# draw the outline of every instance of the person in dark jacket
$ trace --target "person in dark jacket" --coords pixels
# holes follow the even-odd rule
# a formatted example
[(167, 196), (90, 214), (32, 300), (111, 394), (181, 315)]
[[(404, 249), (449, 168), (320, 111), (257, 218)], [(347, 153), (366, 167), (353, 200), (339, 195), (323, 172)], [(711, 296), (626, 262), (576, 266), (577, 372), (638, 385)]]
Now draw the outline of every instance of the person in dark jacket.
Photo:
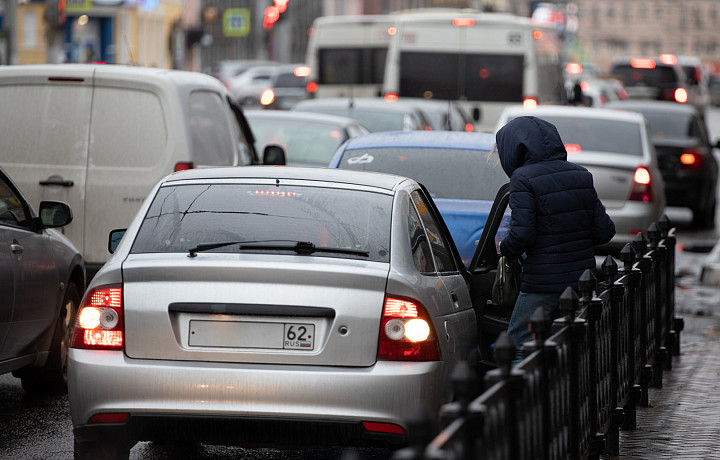
[(556, 126), (537, 117), (527, 116), (513, 119), (497, 132), (496, 137), (498, 153), (502, 167), (510, 179), (510, 198), (511, 218), (510, 229), (500, 246), (501, 255), (522, 260), (522, 271), (520, 293), (514, 307), (507, 334), (514, 340), (519, 351), (523, 343), (532, 340), (528, 327), (530, 317), (537, 307), (543, 307), (553, 318), (557, 317), (560, 294), (570, 285), (577, 290), (578, 279), (586, 269), (595, 270), (596, 263), (593, 246), (609, 242), (615, 234), (615, 227), (595, 191), (591, 173), (583, 167), (567, 160), (567, 153)]

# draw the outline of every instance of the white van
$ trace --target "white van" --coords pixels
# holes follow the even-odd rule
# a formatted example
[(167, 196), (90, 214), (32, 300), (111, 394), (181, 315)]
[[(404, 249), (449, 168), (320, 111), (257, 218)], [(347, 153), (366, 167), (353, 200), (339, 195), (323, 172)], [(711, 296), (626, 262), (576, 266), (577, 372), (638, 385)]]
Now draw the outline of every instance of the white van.
[(565, 103), (564, 81), (561, 64), (562, 43), (553, 29), (534, 24), (529, 18), (499, 13), (485, 13), (470, 9), (437, 9), (427, 8), (405, 13), (395, 18), (396, 33), (390, 41), (383, 83), (383, 95), (387, 98), (407, 97), (457, 101), (475, 121), (479, 130), (492, 132), (502, 110), (507, 106), (521, 103), (525, 105)]
[(376, 97), (380, 95), (383, 79), (388, 46), (391, 36), (397, 31), (393, 26), (395, 19), (394, 15), (345, 15), (343, 16), (328, 16), (316, 18), (312, 26), (306, 53), (306, 64), (312, 69), (308, 79), (308, 89), (314, 97)]
[(92, 276), (110, 255), (107, 248), (108, 234), (113, 229), (127, 227), (154, 185), (172, 171), (207, 165), (245, 165), (258, 163), (250, 131), (240, 109), (231, 104), (228, 91), (218, 80), (202, 73), (111, 65), (60, 64), (0, 67), (0, 163), (34, 205), (44, 200), (66, 201), (74, 211), (74, 219), (63, 231), (82, 253), (87, 263), (88, 275)]

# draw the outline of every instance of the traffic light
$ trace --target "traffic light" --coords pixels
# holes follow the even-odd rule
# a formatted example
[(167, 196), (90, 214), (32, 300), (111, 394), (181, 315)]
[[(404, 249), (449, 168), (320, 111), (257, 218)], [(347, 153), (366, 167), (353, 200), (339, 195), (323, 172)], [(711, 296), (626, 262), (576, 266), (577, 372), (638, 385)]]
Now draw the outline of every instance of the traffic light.
[(287, 5), (289, 0), (274, 0), (273, 5), (266, 8), (263, 23), (263, 28), (266, 30), (271, 30), (274, 24), (280, 20), (287, 9)]

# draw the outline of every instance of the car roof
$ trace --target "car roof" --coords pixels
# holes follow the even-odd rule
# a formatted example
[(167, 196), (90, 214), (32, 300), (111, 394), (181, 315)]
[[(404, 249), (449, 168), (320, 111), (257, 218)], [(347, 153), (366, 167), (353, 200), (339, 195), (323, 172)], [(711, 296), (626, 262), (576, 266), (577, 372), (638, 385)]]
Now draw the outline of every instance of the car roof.
[(363, 109), (364, 108), (379, 108), (390, 111), (404, 112), (420, 110), (420, 108), (410, 102), (398, 101), (390, 101), (380, 98), (322, 98), (318, 99), (309, 99), (301, 101), (294, 106), (292, 110), (301, 110), (305, 107), (322, 108), (322, 107), (335, 108), (349, 106), (351, 102), (355, 108)]
[(523, 109), (522, 105), (513, 106), (506, 108), (501, 118), (505, 118), (508, 115), (515, 115), (536, 116), (541, 117), (544, 115), (569, 116), (581, 116), (585, 118), (610, 119), (615, 119), (624, 120), (630, 122), (640, 122), (644, 121), (643, 115), (633, 112), (625, 112), (608, 108), (610, 102), (603, 107), (599, 108), (595, 107), (567, 106), (539, 106), (534, 109)]
[(201, 168), (182, 171), (171, 174), (163, 180), (164, 184), (189, 180), (243, 179), (258, 180), (264, 179), (277, 180), (299, 180), (320, 181), (332, 183), (372, 187), (392, 191), (404, 182), (413, 180), (406, 177), (383, 173), (325, 168), (285, 166), (242, 166), (240, 167), (227, 167)]
[(700, 113), (698, 109), (691, 104), (684, 104), (671, 101), (645, 100), (625, 100), (621, 101), (614, 101), (610, 102), (606, 105), (609, 109), (624, 110), (622, 109), (631, 110), (655, 110), (680, 114)]
[(495, 136), (490, 133), (455, 131), (418, 131), (398, 131), (376, 132), (355, 137), (346, 141), (345, 150), (369, 148), (399, 147), (404, 148), (449, 148), (486, 151), (491, 150), (495, 142)]
[(278, 110), (256, 110), (243, 110), (247, 119), (261, 119), (292, 120), (316, 122), (321, 122), (343, 126), (350, 125), (361, 125), (356, 120), (351, 118), (335, 115), (313, 112)]

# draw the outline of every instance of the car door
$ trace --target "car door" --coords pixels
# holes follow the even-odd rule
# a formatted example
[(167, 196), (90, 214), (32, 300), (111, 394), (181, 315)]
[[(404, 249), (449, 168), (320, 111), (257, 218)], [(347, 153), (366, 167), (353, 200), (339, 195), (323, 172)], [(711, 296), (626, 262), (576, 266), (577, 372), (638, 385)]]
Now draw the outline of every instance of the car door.
[[(51, 244), (48, 237), (44, 231), (36, 231), (36, 226), (29, 206), (23, 197), (5, 175), (0, 174), (0, 209), (0, 224), (4, 237), (3, 248), (0, 252), (1, 269), (12, 283), (4, 279), (0, 283), (4, 287), (3, 292), (14, 292), (14, 304), (9, 324), (4, 323), (6, 330), (5, 340), (0, 348), (0, 361), (10, 358), (21, 356), (33, 350), (35, 340), (51, 327), (55, 320), (59, 282)], [(4, 322), (8, 317), (4, 311), (0, 316)]]
[(512, 309), (505, 309), (492, 304), (492, 287), (496, 277), (500, 243), (507, 233), (509, 229), (511, 211), (509, 207), (509, 184), (505, 184), (498, 191), (490, 212), (475, 253), (469, 267), (472, 304), (478, 321), (478, 339), (480, 347), (481, 358), (488, 361), (493, 361), (492, 345), (499, 334), (507, 329)]
[(0, 294), (0, 334), (0, 363), (3, 359), (2, 351), (4, 342), (11, 323), (14, 304), (14, 275), (12, 259), (12, 252), (6, 238), (5, 231), (6, 221), (8, 217), (7, 208), (2, 200), (0, 200)]

